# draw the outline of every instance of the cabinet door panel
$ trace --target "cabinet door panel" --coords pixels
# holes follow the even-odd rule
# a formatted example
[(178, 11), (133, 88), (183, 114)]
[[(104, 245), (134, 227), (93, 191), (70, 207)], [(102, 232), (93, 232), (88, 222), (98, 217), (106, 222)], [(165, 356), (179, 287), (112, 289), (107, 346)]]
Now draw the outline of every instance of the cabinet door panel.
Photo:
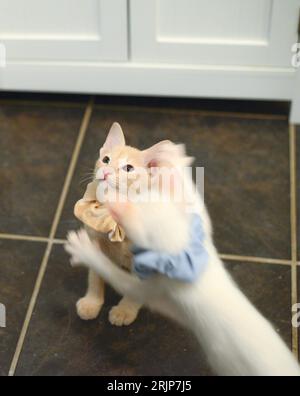
[(135, 60), (166, 62), (170, 63), (201, 64), (268, 66), (291, 67), (291, 46), (297, 39), (297, 27), (300, 4), (299, 0), (200, 0), (131, 0), (131, 8), (132, 55)]
[(0, 42), (6, 46), (8, 60), (127, 60), (127, 3), (122, 0), (53, 0), (49, 1), (33, 0), (22, 1), (18, 0), (0, 0)]

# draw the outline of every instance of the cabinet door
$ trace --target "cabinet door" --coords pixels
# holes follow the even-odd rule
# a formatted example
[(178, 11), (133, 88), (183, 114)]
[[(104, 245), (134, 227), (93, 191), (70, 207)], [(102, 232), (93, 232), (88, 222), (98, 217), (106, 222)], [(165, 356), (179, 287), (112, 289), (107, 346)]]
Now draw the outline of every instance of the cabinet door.
[(111, 60), (115, 61), (127, 59), (127, 5), (125, 0), (53, 0), (49, 1), (33, 0), (0, 0), (0, 42), (6, 46), (7, 60), (56, 60), (60, 61), (69, 60)]
[(297, 41), (297, 28), (300, 4), (300, 0), (175, 0), (130, 0), (131, 20), (131, 35), (132, 43), (131, 52), (134, 60), (143, 61), (189, 64), (268, 66), (291, 67), (291, 45)]

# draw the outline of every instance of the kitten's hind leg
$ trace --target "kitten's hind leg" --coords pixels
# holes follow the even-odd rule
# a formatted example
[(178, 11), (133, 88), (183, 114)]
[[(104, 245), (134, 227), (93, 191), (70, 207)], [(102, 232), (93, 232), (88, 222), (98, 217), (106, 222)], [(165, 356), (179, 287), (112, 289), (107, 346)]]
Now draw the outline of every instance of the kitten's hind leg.
[(81, 319), (86, 320), (91, 320), (96, 318), (99, 314), (101, 309), (104, 302), (104, 291), (105, 287), (104, 282), (100, 276), (90, 268), (88, 276), (88, 288), (86, 294), (83, 298), (79, 299), (76, 305), (78, 315)]
[(129, 325), (134, 322), (137, 317), (139, 311), (141, 307), (141, 304), (139, 304), (134, 301), (128, 297), (124, 296), (119, 303), (119, 304), (113, 307), (112, 308), (109, 313), (109, 319), (110, 323), (114, 325), (119, 326)]

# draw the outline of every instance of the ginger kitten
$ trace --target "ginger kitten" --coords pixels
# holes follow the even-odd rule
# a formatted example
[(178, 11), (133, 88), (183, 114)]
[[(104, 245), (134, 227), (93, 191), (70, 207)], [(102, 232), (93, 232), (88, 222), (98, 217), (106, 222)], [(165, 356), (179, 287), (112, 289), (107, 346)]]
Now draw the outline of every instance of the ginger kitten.
[[(100, 150), (100, 155), (95, 167), (95, 180), (99, 180), (99, 201), (104, 203), (107, 198), (108, 191), (114, 190), (118, 192), (123, 192), (127, 190), (137, 182), (140, 184), (143, 182), (148, 183), (147, 172), (140, 173), (141, 169), (147, 171), (155, 163), (163, 163), (161, 158), (165, 148), (170, 148), (168, 140), (161, 142), (146, 150), (140, 150), (126, 145), (124, 135), (120, 125), (118, 123), (114, 123), (111, 128), (104, 144)], [(85, 296), (78, 300), (76, 306), (79, 317), (84, 320), (91, 320), (96, 318), (99, 314), (104, 302), (104, 295), (105, 287), (103, 279), (94, 271), (90, 268), (88, 276), (88, 286)], [(106, 235), (97, 232), (85, 225), (86, 230), (93, 241), (96, 242), (101, 251), (115, 264), (130, 271), (131, 269), (132, 255), (130, 249), (130, 242), (127, 238), (122, 242), (111, 242)], [(109, 319), (110, 323), (117, 326), (130, 325), (137, 317), (141, 305), (128, 296), (124, 296), (119, 303), (110, 310), (109, 315)]]

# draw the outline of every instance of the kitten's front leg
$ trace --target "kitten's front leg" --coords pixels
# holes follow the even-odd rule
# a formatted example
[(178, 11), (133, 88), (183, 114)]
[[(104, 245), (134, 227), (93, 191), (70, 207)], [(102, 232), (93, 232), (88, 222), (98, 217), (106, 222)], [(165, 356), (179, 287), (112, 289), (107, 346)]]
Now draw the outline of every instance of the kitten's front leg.
[(83, 228), (77, 232), (73, 231), (68, 234), (68, 241), (65, 247), (66, 251), (71, 255), (71, 263), (73, 266), (80, 265), (84, 265), (98, 273), (102, 278), (121, 294), (128, 296), (139, 303), (143, 304), (146, 302), (148, 293), (147, 290), (147, 286), (145, 281), (143, 282), (137, 278), (114, 265), (101, 251), (90, 239), (87, 233)]
[(86, 320), (91, 320), (96, 318), (99, 314), (101, 309), (104, 302), (104, 293), (105, 287), (104, 282), (101, 278), (97, 273), (90, 269), (88, 276), (88, 286), (87, 291), (85, 296), (78, 300), (76, 306), (78, 315), (81, 319)]

